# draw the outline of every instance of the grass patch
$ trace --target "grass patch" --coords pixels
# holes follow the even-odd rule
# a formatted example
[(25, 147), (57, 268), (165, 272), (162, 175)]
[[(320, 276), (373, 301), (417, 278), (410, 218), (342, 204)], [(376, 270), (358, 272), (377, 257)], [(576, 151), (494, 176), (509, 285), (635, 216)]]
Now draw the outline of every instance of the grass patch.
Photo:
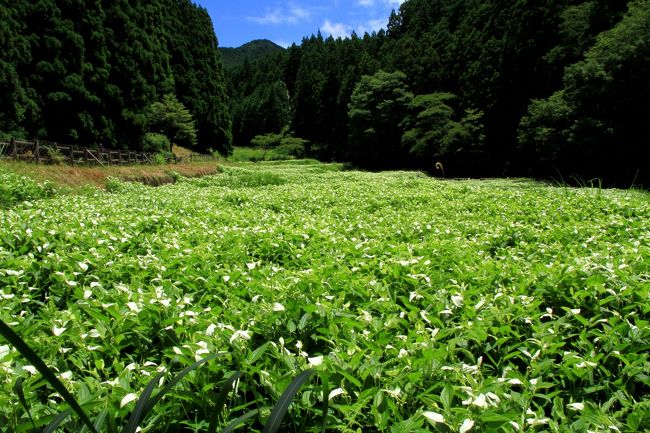
[(194, 179), (182, 178), (180, 181), (194, 186), (203, 188), (214, 187), (241, 188), (254, 188), (268, 186), (284, 185), (287, 181), (284, 177), (277, 173), (238, 167), (220, 167), (220, 174), (215, 176), (210, 176)]
[(234, 147), (232, 155), (227, 160), (231, 162), (252, 162), (277, 161), (292, 160), (288, 158), (286, 153), (281, 151), (281, 149), (276, 150), (274, 149), (265, 149), (257, 147)]
[(219, 161), (201, 161), (176, 164), (153, 165), (115, 166), (106, 167), (86, 166), (42, 165), (12, 161), (0, 161), (0, 171), (13, 173), (33, 179), (39, 183), (50, 182), (57, 186), (75, 191), (79, 191), (88, 187), (105, 188), (107, 180), (110, 176), (125, 181), (143, 183), (152, 186), (157, 186), (174, 182), (173, 172), (175, 172), (185, 177), (200, 177), (218, 173)]
[(242, 147), (235, 147), (232, 154), (228, 158), (229, 161), (234, 162), (253, 162), (264, 161), (266, 154), (268, 151), (260, 148)]

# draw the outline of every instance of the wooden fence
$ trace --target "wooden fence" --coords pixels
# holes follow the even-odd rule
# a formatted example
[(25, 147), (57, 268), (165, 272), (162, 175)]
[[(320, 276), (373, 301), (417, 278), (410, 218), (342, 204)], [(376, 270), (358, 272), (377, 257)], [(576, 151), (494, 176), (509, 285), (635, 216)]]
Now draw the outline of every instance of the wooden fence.
[(66, 163), (72, 165), (100, 165), (104, 166), (115, 165), (150, 164), (155, 162), (153, 153), (122, 150), (116, 150), (101, 148), (90, 148), (37, 140), (22, 140), (12, 139), (8, 141), (0, 141), (0, 158), (5, 158), (24, 161), (48, 164), (57, 163)]

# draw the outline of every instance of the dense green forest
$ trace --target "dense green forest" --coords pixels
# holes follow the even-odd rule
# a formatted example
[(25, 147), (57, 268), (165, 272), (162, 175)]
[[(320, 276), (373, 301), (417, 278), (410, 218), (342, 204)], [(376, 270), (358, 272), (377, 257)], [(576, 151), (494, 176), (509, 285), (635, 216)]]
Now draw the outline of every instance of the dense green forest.
[(308, 141), (306, 152), (325, 160), (350, 161), (361, 167), (376, 169), (411, 167), (433, 171), (439, 161), (450, 176), (483, 176), (522, 175), (585, 182), (597, 177), (612, 185), (646, 184), (650, 179), (647, 158), (650, 134), (647, 105), (650, 88), (650, 1), (594, 0), (507, 1), (407, 0), (390, 18), (387, 31), (344, 39), (323, 38), (320, 33), (304, 39), (301, 44), (253, 63), (247, 62), (227, 73), (235, 145), (248, 145), (256, 135), (265, 134), (270, 138), (256, 143), (278, 143), (277, 136), (296, 136)]
[(285, 146), (288, 153), (349, 162), (368, 169), (412, 168), (433, 171), (442, 166), (447, 176), (529, 176), (588, 182), (595, 177), (617, 185), (650, 184), (647, 157), (650, 133), (647, 105), (650, 89), (650, 3), (646, 0), (559, 0), (531, 1), (407, 0), (390, 17), (386, 31), (343, 39), (324, 38), (320, 33), (304, 38), (301, 44), (260, 57), (270, 47), (253, 44), (229, 51), (225, 70), (208, 12), (187, 0), (123, 1), (39, 0), (0, 1), (0, 135), (126, 148), (165, 149), (171, 141), (202, 151), (217, 150), (226, 156), (234, 145)]
[(227, 154), (231, 148), (231, 131), (227, 97), (217, 40), (207, 11), (186, 0), (122, 1), (88, 0), (1, 0), (0, 13), (0, 137), (35, 138), (66, 143), (135, 149), (162, 150), (167, 141), (179, 142), (200, 151), (213, 149)]
[(242, 66), (248, 59), (249, 62), (258, 60), (267, 56), (284, 50), (282, 47), (269, 40), (263, 39), (251, 41), (239, 47), (220, 47), (219, 49), (221, 56), (224, 69), (228, 70), (238, 66)]

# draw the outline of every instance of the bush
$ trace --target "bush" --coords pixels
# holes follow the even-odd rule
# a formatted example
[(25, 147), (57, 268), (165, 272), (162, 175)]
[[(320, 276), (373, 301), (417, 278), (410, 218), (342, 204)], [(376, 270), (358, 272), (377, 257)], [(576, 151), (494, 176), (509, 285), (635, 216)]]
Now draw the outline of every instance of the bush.
[(284, 137), (281, 141), (279, 146), (274, 149), (277, 155), (285, 156), (284, 160), (285, 159), (297, 158), (300, 159), (306, 157), (306, 148), (308, 141), (300, 138), (294, 137)]
[(153, 157), (153, 163), (159, 165), (167, 164), (171, 161), (175, 161), (176, 159), (175, 155), (171, 152), (166, 151), (168, 152), (162, 152), (156, 153)]
[[(299, 158), (304, 158), (307, 153), (307, 147), (310, 141), (291, 136), (286, 130), (279, 134), (271, 134), (258, 135), (251, 140), (251, 144), (257, 147), (262, 152), (261, 157), (257, 153), (255, 156), (257, 161), (262, 160), (281, 160)], [(252, 161), (254, 159), (248, 159)]]
[(45, 148), (48, 155), (52, 164), (59, 165), (63, 165), (66, 161), (66, 157), (55, 147), (50, 146), (46, 146)]
[(0, 208), (8, 208), (18, 203), (27, 201), (50, 197), (55, 193), (53, 184), (47, 181), (40, 184), (29, 178), (12, 173), (0, 173)]
[(143, 151), (152, 153), (169, 152), (171, 148), (171, 143), (167, 136), (159, 133), (150, 133), (145, 134), (143, 147)]
[(123, 188), (123, 182), (117, 178), (110, 176), (106, 179), (106, 190), (109, 192), (113, 193), (120, 192)]
[(270, 134), (258, 135), (251, 139), (251, 144), (256, 147), (259, 147), (265, 149), (270, 149), (276, 147), (281, 144), (281, 139), (282, 141), (283, 135), (279, 134), (268, 133)]

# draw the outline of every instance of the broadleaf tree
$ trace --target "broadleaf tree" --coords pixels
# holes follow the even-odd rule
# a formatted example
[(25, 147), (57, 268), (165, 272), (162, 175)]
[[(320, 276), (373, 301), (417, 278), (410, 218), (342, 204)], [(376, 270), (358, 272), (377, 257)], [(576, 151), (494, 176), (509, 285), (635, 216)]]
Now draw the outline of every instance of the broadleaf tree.
[(352, 157), (354, 162), (362, 166), (370, 168), (384, 168), (397, 167), (408, 162), (408, 152), (403, 148), (401, 138), (403, 134), (402, 125), (404, 114), (412, 102), (413, 96), (405, 83), (406, 75), (398, 71), (390, 73), (381, 70), (373, 75), (367, 75), (362, 77), (355, 88), (349, 104), (350, 132), (350, 143), (353, 150)]
[(629, 11), (619, 23), (611, 29), (599, 35), (595, 44), (586, 54), (584, 60), (577, 62), (566, 69), (563, 88), (548, 98), (533, 101), (521, 122), (519, 132), (520, 147), (528, 153), (529, 157), (544, 160), (544, 169), (567, 176), (575, 176), (586, 180), (601, 176), (605, 168), (612, 181), (628, 186), (635, 182), (647, 182), (650, 177), (647, 161), (650, 144), (650, 127), (647, 121), (646, 103), (650, 95), (650, 42), (650, 4), (646, 1), (635, 1), (630, 4)]

